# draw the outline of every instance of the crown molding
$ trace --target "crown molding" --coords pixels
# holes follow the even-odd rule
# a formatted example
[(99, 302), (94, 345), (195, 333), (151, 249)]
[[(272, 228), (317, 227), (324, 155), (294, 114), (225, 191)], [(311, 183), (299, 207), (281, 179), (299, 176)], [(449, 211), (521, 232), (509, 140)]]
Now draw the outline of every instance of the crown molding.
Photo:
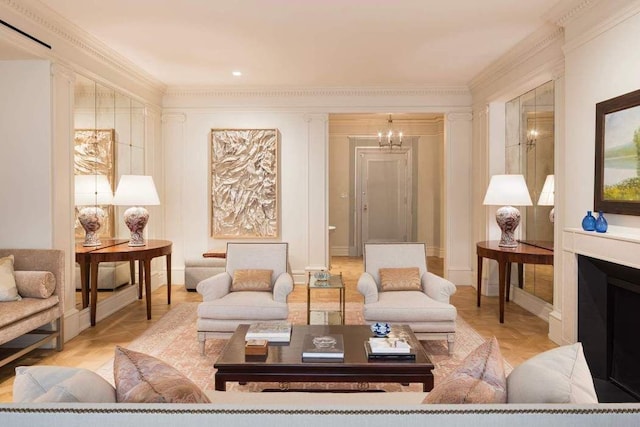
[(491, 64), (471, 80), (469, 87), (473, 90), (488, 83), (499, 79), (518, 67), (555, 43), (562, 42), (564, 38), (564, 28), (551, 24), (546, 24), (537, 31), (519, 43), (496, 61)]
[(238, 98), (261, 97), (277, 98), (290, 97), (368, 97), (419, 96), (469, 96), (469, 87), (463, 86), (431, 87), (373, 88), (350, 88), (338, 87), (316, 88), (294, 87), (256, 87), (252, 88), (230, 87), (180, 87), (176, 86), (167, 88), (164, 96), (175, 97), (213, 97)]
[[(91, 58), (121, 74), (154, 92), (162, 93), (166, 90), (166, 85), (90, 34), (42, 4), (19, 0), (0, 0), (6, 6), (20, 17), (31, 22), (45, 34), (49, 34), (62, 40)], [(61, 56), (56, 50), (56, 46), (50, 38), (40, 36), (52, 45), (52, 54), (56, 57)]]
[(599, 3), (602, 0), (565, 0), (565, 1), (557, 3), (553, 8), (548, 11), (545, 17), (548, 21), (556, 24), (557, 26), (564, 27), (586, 12), (585, 11)]

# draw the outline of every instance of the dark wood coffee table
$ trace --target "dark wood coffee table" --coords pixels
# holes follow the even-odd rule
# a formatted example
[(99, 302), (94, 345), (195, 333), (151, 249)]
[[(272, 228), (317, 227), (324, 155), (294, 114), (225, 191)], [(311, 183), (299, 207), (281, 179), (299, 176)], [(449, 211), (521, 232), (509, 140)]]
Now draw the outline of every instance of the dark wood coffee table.
[[(244, 338), (249, 325), (240, 325), (232, 336), (214, 365), (217, 370), (215, 374), (215, 390), (226, 391), (226, 382), (235, 381), (243, 383), (250, 382), (312, 382), (367, 383), (373, 382), (394, 383), (422, 383), (424, 392), (433, 389), (433, 377), (432, 370), (434, 366), (408, 325), (397, 325), (395, 330), (405, 333), (416, 354), (416, 361), (379, 360), (373, 361), (368, 360), (363, 344), (372, 335), (368, 325), (293, 325), (290, 344), (270, 344), (267, 357), (253, 356), (245, 356), (244, 350), (245, 342)], [(307, 334), (343, 334), (345, 354), (344, 362), (302, 362), (302, 339)]]

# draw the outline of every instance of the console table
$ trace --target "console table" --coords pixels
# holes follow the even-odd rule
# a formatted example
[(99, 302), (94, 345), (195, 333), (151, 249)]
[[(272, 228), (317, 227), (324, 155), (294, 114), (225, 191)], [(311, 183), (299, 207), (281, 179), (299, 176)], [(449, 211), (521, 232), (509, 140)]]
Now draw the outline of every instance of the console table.
[(171, 304), (171, 262), (172, 242), (165, 240), (146, 240), (145, 246), (129, 246), (127, 240), (121, 241), (111, 241), (109, 244), (97, 247), (86, 247), (82, 249), (76, 246), (76, 261), (80, 264), (84, 305), (85, 295), (90, 289), (90, 316), (91, 326), (95, 326), (96, 319), (98, 268), (100, 262), (106, 262), (129, 261), (133, 279), (133, 263), (137, 260), (139, 264), (139, 289), (138, 298), (142, 299), (142, 287), (144, 283), (146, 297), (147, 319), (151, 319), (151, 262), (154, 257), (166, 256), (167, 284), (167, 303)]
[(499, 317), (500, 323), (504, 323), (504, 310), (505, 300), (508, 300), (511, 270), (511, 263), (518, 263), (519, 273), (521, 279), (522, 264), (538, 264), (553, 265), (553, 251), (541, 245), (536, 246), (519, 242), (517, 247), (513, 248), (499, 247), (499, 241), (495, 241), (485, 241), (477, 243), (477, 306), (480, 307), (481, 301), (482, 269), (482, 265), (483, 258), (493, 259), (498, 262), (499, 272)]

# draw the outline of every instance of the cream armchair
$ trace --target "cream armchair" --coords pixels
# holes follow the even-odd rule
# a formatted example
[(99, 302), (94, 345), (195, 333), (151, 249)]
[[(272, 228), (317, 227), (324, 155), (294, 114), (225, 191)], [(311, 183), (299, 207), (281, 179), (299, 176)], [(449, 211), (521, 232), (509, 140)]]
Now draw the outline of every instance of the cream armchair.
[[(456, 291), (455, 285), (449, 281), (427, 271), (425, 244), (421, 243), (366, 243), (364, 249), (364, 272), (359, 279), (357, 289), (364, 297), (364, 320), (370, 323), (379, 322), (399, 323), (408, 324), (419, 339), (447, 339), (449, 353), (452, 355), (455, 337), (457, 310), (448, 300)], [(420, 283), (417, 290), (383, 290), (380, 277), (380, 268), (406, 268), (418, 267)]]
[[(288, 272), (288, 243), (227, 243), (225, 271), (199, 282), (196, 288), (203, 298), (203, 302), (199, 304), (197, 326), (201, 352), (203, 355), (207, 338), (228, 338), (236, 329), (239, 324), (284, 320), (288, 318), (287, 296), (293, 291), (293, 278)], [(270, 285), (267, 290), (234, 290), (233, 283), (236, 272), (242, 273), (247, 270), (271, 270)]]

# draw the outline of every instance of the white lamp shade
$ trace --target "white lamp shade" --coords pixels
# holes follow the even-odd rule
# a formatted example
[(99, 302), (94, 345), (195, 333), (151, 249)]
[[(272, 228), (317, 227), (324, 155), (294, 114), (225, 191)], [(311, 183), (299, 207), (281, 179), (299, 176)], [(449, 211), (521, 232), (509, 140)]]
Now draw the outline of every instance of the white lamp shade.
[(111, 186), (106, 175), (75, 175), (75, 204), (79, 206), (104, 205), (112, 204), (113, 195)]
[(113, 205), (132, 206), (159, 205), (160, 201), (153, 180), (152, 176), (134, 175), (122, 175), (119, 181), (113, 201)]
[(485, 205), (508, 206), (530, 206), (533, 204), (523, 175), (494, 175), (491, 178), (483, 203)]
[(554, 175), (547, 175), (542, 189), (537, 204), (541, 206), (554, 206)]

